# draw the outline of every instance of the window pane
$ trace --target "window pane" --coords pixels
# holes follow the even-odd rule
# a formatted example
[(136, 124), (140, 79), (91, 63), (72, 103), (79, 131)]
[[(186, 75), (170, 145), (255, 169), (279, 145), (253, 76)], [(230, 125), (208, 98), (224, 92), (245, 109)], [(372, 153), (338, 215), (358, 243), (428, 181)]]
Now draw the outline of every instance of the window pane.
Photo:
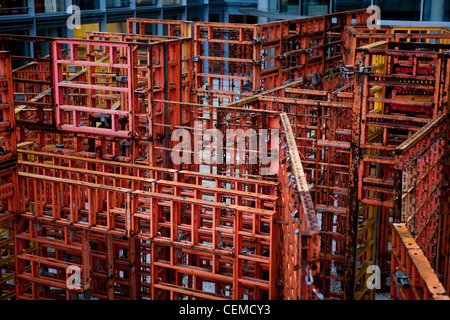
[(299, 15), (299, 1), (297, 0), (281, 0), (280, 4), (281, 6), (281, 13), (295, 15)]
[(136, 3), (137, 6), (144, 6), (155, 5), (157, 4), (157, 0), (137, 0)]
[(0, 15), (23, 14), (27, 14), (28, 12), (26, 2), (25, 0), (9, 0), (7, 1), (0, 1)]
[(347, 0), (349, 1), (334, 0), (333, 5), (333, 12), (339, 12), (355, 10), (369, 7), (371, 4), (371, 0)]
[(35, 0), (35, 12), (38, 13), (44, 13), (61, 12), (65, 11), (65, 9), (64, 4), (65, 6), (64, 0)]
[(128, 7), (129, 5), (129, 1), (127, 0), (106, 0), (106, 8), (113, 8), (124, 7)]
[(376, 0), (374, 4), (378, 5), (381, 10), (381, 20), (411, 20), (416, 21), (420, 20), (420, 0), (395, 0), (397, 1), (389, 0)]
[(98, 9), (101, 7), (99, 6), (100, 2), (99, 1), (83, 0), (73, 0), (72, 2), (74, 6), (75, 5), (79, 6), (81, 10), (87, 10)]
[(329, 12), (329, 7), (330, 1), (328, 0), (312, 0), (308, 1), (302, 1), (302, 15), (313, 16), (321, 15), (330, 13)]
[(424, 12), (423, 19), (426, 21), (450, 21), (450, 0), (425, 0), (424, 8)]

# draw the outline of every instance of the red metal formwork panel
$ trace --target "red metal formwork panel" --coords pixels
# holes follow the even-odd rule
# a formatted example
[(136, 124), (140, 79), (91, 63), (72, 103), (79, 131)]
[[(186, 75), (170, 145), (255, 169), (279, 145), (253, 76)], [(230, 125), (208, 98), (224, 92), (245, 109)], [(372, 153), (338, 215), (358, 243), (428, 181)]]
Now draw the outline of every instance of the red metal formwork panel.
[(293, 132), (287, 114), (282, 112), (280, 116), (281, 123), (280, 127), (284, 133), (281, 137), (280, 144), (280, 161), (279, 178), (283, 189), (287, 190), (282, 197), (283, 213), (281, 218), (283, 223), (280, 234), (282, 279), (283, 283), (283, 299), (292, 300), (303, 300), (324, 299), (323, 294), (317, 290), (319, 284), (314, 284), (314, 280), (319, 274), (319, 250), (320, 246), (319, 233), (319, 226), (303, 168)]
[[(50, 222), (44, 223), (25, 219), (15, 220), (14, 226), (16, 288), (16, 298), (20, 300), (38, 300), (42, 299), (67, 300), (89, 299), (90, 297), (89, 252), (86, 230), (80, 230), (67, 226), (61, 226)], [(72, 281), (71, 275), (74, 270), (79, 271), (80, 281)]]
[[(133, 73), (136, 60), (130, 45), (125, 43), (117, 43), (97, 41), (69, 40), (59, 39), (53, 43), (52, 48), (54, 62), (55, 104), (56, 108), (55, 113), (57, 128), (66, 131), (125, 137), (135, 137), (135, 122), (133, 108), (134, 90), (138, 87)], [(89, 73), (87, 83), (82, 83), (67, 81), (68, 75), (64, 73), (64, 67), (71, 66), (75, 68), (88, 67)], [(97, 127), (96, 121), (85, 122), (80, 118), (85, 114), (91, 117), (100, 116), (103, 127)], [(71, 96), (74, 89), (81, 91), (76, 94), (88, 96), (84, 105), (80, 105), (78, 101)], [(106, 68), (109, 72), (108, 78), (103, 74), (96, 74), (96, 68)], [(67, 56), (62, 56), (61, 52), (67, 47)]]
[(450, 300), (437, 275), (419, 246), (405, 224), (394, 224), (392, 236), (392, 252), (391, 275), (391, 299), (396, 300)]
[(399, 170), (398, 176), (401, 180), (401, 188), (398, 192), (398, 208), (401, 220), (406, 225), (433, 268), (437, 268), (439, 232), (439, 223), (443, 190), (443, 173), (445, 157), (445, 148), (447, 132), (447, 120), (446, 115), (441, 115), (433, 120), (417, 132), (396, 149), (395, 164), (395, 169)]
[(127, 21), (127, 32), (130, 34), (134, 33), (143, 35), (147, 34), (158, 33), (158, 30), (153, 30), (158, 26), (164, 26), (168, 30), (163, 30), (164, 34), (166, 31), (168, 36), (181, 37), (191, 37), (191, 28), (192, 22), (187, 21), (173, 20), (159, 19), (137, 18), (128, 18)]
[(306, 89), (301, 89), (303, 83), (298, 83), (299, 89), (293, 83), (258, 99), (260, 105), (273, 110), (280, 110), (286, 112), (293, 133), (307, 183), (309, 184), (314, 208), (318, 218), (320, 230), (320, 261), (321, 271), (318, 275), (318, 281), (316, 285), (325, 297), (337, 299), (344, 297), (344, 284), (348, 282), (344, 273), (348, 257), (345, 250), (349, 240), (348, 235), (351, 228), (348, 221), (350, 194), (349, 190), (350, 182), (350, 177), (352, 126), (351, 116), (352, 112), (353, 93), (345, 89), (333, 91), (326, 91)]
[[(182, 69), (183, 93), (184, 91), (183, 100), (185, 102), (192, 102), (191, 92), (193, 84), (193, 74), (194, 70), (193, 65), (193, 45), (192, 22), (181, 21), (177, 20), (138, 19), (127, 19), (127, 30), (128, 34), (134, 34), (139, 35), (144, 38), (140, 38), (137, 36), (128, 37), (129, 40), (146, 41), (150, 39), (158, 39), (158, 41), (166, 41), (169, 39), (178, 39), (181, 43), (180, 57), (181, 61)], [(150, 29), (157, 26), (167, 26), (167, 37), (162, 36), (148, 35), (152, 31)], [(135, 31), (132, 25), (136, 25)]]
[(1, 181), (0, 192), (0, 223), (12, 219), (17, 212), (17, 154), (16, 137), (15, 128), (16, 130), (14, 111), (14, 94), (12, 81), (11, 60), (10, 53), (2, 51), (0, 54), (0, 177)]
[(377, 248), (378, 264), (383, 270), (389, 269), (389, 239), (391, 231), (390, 220), (398, 222), (400, 217), (394, 214), (397, 204), (395, 200), (398, 179), (395, 167), (395, 149), (439, 114), (446, 112), (446, 107), (441, 98), (444, 90), (441, 83), (447, 81), (442, 76), (448, 74), (444, 66), (442, 53), (436, 52), (447, 46), (441, 43), (434, 46), (427, 43), (399, 42), (379, 42), (364, 48), (357, 49), (357, 60), (361, 58), (363, 68), (354, 74), (357, 80), (357, 93), (361, 98), (361, 133), (358, 140), (362, 149), (362, 155), (359, 165), (358, 197), (361, 203), (372, 207), (378, 210), (380, 235)]
[(310, 78), (311, 82), (311, 89), (317, 89), (321, 85), (321, 81), (323, 77), (325, 52), (324, 50), (325, 46), (326, 20), (325, 15), (313, 18), (308, 18), (296, 20), (289, 20), (282, 23), (283, 27), (283, 54), (285, 57), (283, 68), (283, 82), (296, 80), (301, 77), (305, 79)]
[[(122, 34), (95, 32), (87, 33), (87, 38), (93, 40), (100, 40), (136, 42), (149, 44), (143, 50), (137, 46), (137, 70), (138, 88), (133, 105), (136, 110), (139, 132), (137, 136), (142, 139), (148, 137), (153, 141), (148, 144), (151, 164), (169, 167), (170, 163), (162, 161), (163, 157), (167, 158), (167, 151), (175, 146), (171, 144), (168, 134), (168, 125), (177, 126), (189, 123), (191, 115), (189, 107), (184, 106), (179, 102), (189, 102), (191, 98), (192, 72), (192, 59), (185, 61), (184, 51), (192, 51), (192, 40), (185, 38), (168, 37), (145, 35)], [(149, 64), (147, 54), (151, 53), (151, 60)], [(186, 56), (190, 57), (192, 53)]]
[(0, 51), (0, 240), (0, 300), (14, 299), (15, 295), (14, 251), (13, 230), (13, 221), (17, 214), (18, 201), (17, 192), (17, 150), (15, 128), (16, 130), (14, 111), (14, 92), (12, 82), (11, 59), (10, 52)]
[(0, 157), (0, 162), (4, 162), (13, 157), (16, 156), (17, 152), (15, 137), (15, 125), (14, 102), (14, 93), (12, 77), (10, 52), (0, 51), (0, 140), (2, 147)]
[(337, 75), (343, 54), (341, 43), (337, 38), (345, 25), (350, 24), (360, 25), (366, 21), (367, 13), (363, 10), (279, 22), (274, 22), (256, 25), (194, 22), (194, 54), (197, 78), (196, 85), (199, 94), (205, 96), (209, 99), (211, 95), (216, 98), (219, 104), (230, 102), (261, 91), (271, 89), (285, 82), (297, 80), (301, 77), (307, 79), (312, 89), (333, 88), (340, 85)]
[[(236, 185), (230, 190), (172, 181), (141, 178), (83, 169), (21, 161), (21, 165), (24, 171), (33, 171), (40, 174), (30, 173), (21, 173), (23, 188), (27, 195), (22, 204), (24, 218), (35, 219), (41, 222), (55, 222), (59, 225), (120, 236), (133, 235), (142, 240), (151, 240), (157, 246), (152, 253), (179, 248), (190, 257), (182, 259), (187, 270), (199, 251), (203, 251), (201, 260), (212, 253), (210, 245), (223, 249), (213, 253), (219, 266), (228, 264), (228, 250), (241, 254), (231, 254), (234, 273), (231, 279), (234, 298), (275, 298), (277, 294), (276, 290), (277, 250), (273, 247), (277, 242), (272, 240), (278, 228), (274, 223), (277, 219), (277, 196), (248, 192), (248, 190), (267, 190), (268, 185), (273, 190), (273, 183), (256, 180), (252, 182), (235, 179)], [(182, 269), (173, 270), (162, 261), (160, 266), (156, 260), (151, 278), (157, 280), (152, 288), (151, 296), (160, 298), (160, 293), (168, 291), (181, 294), (169, 278), (164, 277), (159, 281), (158, 275), (170, 272), (178, 272), (180, 278), (186, 279)], [(224, 186), (233, 180), (223, 176), (209, 175), (193, 172), (184, 172), (179, 175), (180, 181), (195, 181), (201, 184), (205, 179), (215, 181), (217, 185)], [(223, 279), (218, 270), (209, 275), (199, 272), (198, 277), (205, 277), (205, 282), (222, 283)], [(70, 160), (68, 156), (62, 155), (43, 154), (39, 152), (22, 152), (43, 159), (57, 158)], [(105, 279), (99, 276), (96, 283), (96, 295), (104, 297)], [(60, 181), (65, 183), (70, 192), (61, 191), (59, 198), (51, 197), (50, 189), (61, 189)], [(83, 166), (83, 161), (94, 163), (100, 161), (92, 159), (72, 158), (69, 163)], [(200, 297), (207, 297), (209, 292), (198, 293)], [(125, 185), (131, 186), (135, 191), (121, 187)], [(100, 199), (106, 199), (107, 209)], [(215, 201), (203, 200), (211, 196)], [(148, 188), (151, 192), (139, 191)], [(226, 204), (228, 198), (233, 204)], [(148, 277), (148, 270), (142, 274)], [(88, 188), (80, 191), (80, 187)], [(149, 268), (144, 266), (138, 270)], [(111, 166), (109, 162), (103, 164)]]
[[(390, 27), (368, 28), (365, 26), (356, 26), (347, 26), (342, 30), (341, 35), (345, 45), (344, 50), (344, 62), (348, 65), (353, 65), (357, 63), (356, 56), (356, 49), (360, 47), (381, 41), (404, 42), (414, 42), (440, 44), (446, 44), (450, 43), (450, 33), (437, 30), (432, 30), (434, 28), (406, 27)], [(444, 29), (442, 28), (435, 28), (436, 29)]]
[(15, 279), (14, 256), (13, 219), (1, 222), (0, 223), (0, 237), (2, 240), (0, 243), (0, 300), (11, 300), (15, 298)]
[(199, 94), (208, 104), (212, 104), (211, 95), (217, 98), (220, 105), (236, 100), (235, 95), (239, 93), (241, 97), (250, 95), (260, 89), (260, 78), (263, 61), (261, 55), (263, 38), (260, 33), (260, 29), (256, 25), (194, 22), (194, 46), (195, 88)]
[(37, 37), (14, 35), (6, 35), (4, 34), (0, 36), (0, 47), (12, 52), (13, 79), (14, 95), (14, 104), (16, 108), (17, 123), (23, 126), (32, 126), (38, 124), (42, 127), (43, 126), (55, 127), (54, 116), (54, 100), (51, 94), (53, 87), (52, 60), (51, 45), (54, 39), (45, 37)]

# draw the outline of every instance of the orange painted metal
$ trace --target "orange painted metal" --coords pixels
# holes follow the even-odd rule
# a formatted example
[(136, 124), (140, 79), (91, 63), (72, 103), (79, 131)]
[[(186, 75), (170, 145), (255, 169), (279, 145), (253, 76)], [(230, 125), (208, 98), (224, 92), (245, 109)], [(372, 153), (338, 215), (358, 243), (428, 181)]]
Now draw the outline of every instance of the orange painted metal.
[(393, 228), (392, 241), (393, 248), (392, 249), (391, 280), (391, 298), (395, 300), (450, 300), (450, 299), (429, 262), (418, 245), (405, 224), (394, 224)]
[[(448, 183), (443, 172), (448, 171), (448, 93), (450, 74), (448, 34), (405, 34), (386, 27), (376, 33), (363, 27), (368, 16), (364, 9), (356, 11), (255, 25), (136, 19), (128, 19), (128, 34), (89, 32), (86, 40), (0, 35), (3, 49), (16, 39), (34, 45), (33, 57), (13, 56), (13, 63), (26, 62), (11, 72), (9, 53), (0, 53), (3, 123), (0, 165), (6, 166), (1, 220), (14, 218), (14, 245), (17, 299), (356, 299), (373, 297), (373, 292), (364, 287), (367, 266), (376, 261), (385, 273), (395, 266), (408, 273), (412, 266), (403, 264), (411, 254), (401, 248), (391, 224), (399, 221), (406, 206), (415, 212), (407, 222), (424, 257), (443, 277), (443, 283), (448, 287), (449, 254)], [(260, 160), (262, 150), (247, 155), (251, 135), (258, 136), (260, 146), (279, 158), (268, 164)], [(212, 158), (203, 158), (212, 140), (184, 140), (200, 132), (209, 134), (224, 147), (213, 151)], [(433, 269), (418, 267), (422, 272), (413, 285), (430, 288), (422, 282)], [(70, 286), (73, 268), (81, 270), (81, 287)], [(418, 174), (415, 183), (401, 179), (414, 168)], [(167, 28), (167, 36), (148, 35), (158, 28)], [(174, 148), (180, 153), (186, 162), (174, 163)], [(241, 141), (232, 135), (237, 130), (249, 136)], [(432, 293), (410, 295), (412, 299), (433, 297)], [(181, 136), (189, 151), (184, 154), (179, 145)], [(42, 55), (39, 48), (48, 46), (50, 55)], [(276, 168), (269, 176), (261, 172)], [(261, 138), (266, 129), (271, 133)]]

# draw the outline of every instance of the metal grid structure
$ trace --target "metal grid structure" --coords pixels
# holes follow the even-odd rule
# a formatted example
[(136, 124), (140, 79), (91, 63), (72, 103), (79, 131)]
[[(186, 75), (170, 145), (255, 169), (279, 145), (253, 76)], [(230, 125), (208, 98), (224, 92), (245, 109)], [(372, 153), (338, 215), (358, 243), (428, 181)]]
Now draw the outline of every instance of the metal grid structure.
[(196, 72), (193, 87), (197, 97), (194, 102), (221, 105), (277, 87), (286, 82), (296, 80), (302, 77), (312, 79), (312, 87), (331, 89), (339, 84), (339, 66), (343, 59), (342, 41), (339, 36), (345, 25), (364, 25), (368, 14), (363, 10), (358, 10), (315, 17), (267, 23), (257, 25), (245, 24), (171, 21), (150, 19), (128, 19), (128, 33), (153, 34), (158, 25), (166, 27), (168, 36), (192, 36), (194, 40), (193, 60)]
[[(376, 210), (379, 218), (379, 229), (380, 239), (377, 247), (378, 263), (383, 271), (388, 271), (390, 226), (391, 222), (400, 222), (400, 217), (393, 214), (397, 205), (395, 201), (395, 195), (396, 183), (400, 183), (401, 177), (395, 175), (395, 165), (399, 165), (394, 156), (395, 151), (404, 140), (408, 144), (413, 134), (439, 115), (447, 115), (447, 90), (443, 89), (448, 82), (448, 73), (446, 65), (447, 58), (445, 53), (439, 53), (440, 49), (448, 50), (448, 45), (407, 42), (378, 42), (356, 50), (363, 56), (363, 66), (370, 68), (372, 72), (364, 72), (364, 68), (358, 79), (361, 93), (361, 123), (360, 138), (361, 158), (359, 166), (359, 199), (362, 204), (366, 204)], [(441, 176), (433, 176), (433, 185), (440, 185)]]
[(391, 298), (395, 300), (448, 300), (450, 299), (427, 259), (409, 231), (405, 224), (394, 224), (393, 229), (393, 237), (392, 241), (393, 245), (392, 254), (391, 277)]
[(9, 299), (15, 296), (15, 284), (14, 279), (15, 275), (14, 262), (13, 227), (13, 220), (18, 214), (18, 204), (16, 194), (18, 190), (17, 179), (17, 151), (15, 125), (14, 104), (14, 97), (11, 60), (11, 56), (10, 52), (0, 51), (0, 153), (0, 253), (0, 300)]
[[(140, 19), (129, 19), (127, 34), (87, 32), (86, 40), (0, 35), (1, 48), (9, 49), (15, 40), (29, 44), (31, 55), (1, 53), (2, 92), (4, 163), (9, 165), (4, 187), (19, 190), (2, 198), (1, 261), (0, 293), (4, 298), (41, 299), (374, 299), (375, 291), (367, 288), (368, 266), (378, 263), (385, 279), (397, 267), (408, 276), (416, 259), (400, 245), (404, 233), (392, 228), (392, 222), (405, 222), (412, 232), (418, 253), (431, 266), (414, 273), (415, 294), (395, 294), (396, 280), (391, 283), (391, 298), (436, 299), (430, 292), (429, 274), (441, 273), (443, 286), (449, 288), (449, 256), (448, 181), (443, 173), (449, 170), (448, 92), (450, 77), (449, 35), (447, 29), (385, 28), (376, 32), (363, 27), (368, 14), (363, 10), (255, 25)], [(260, 148), (256, 151), (249, 149), (256, 140)], [(272, 161), (262, 161), (263, 150)], [(210, 149), (213, 141), (223, 148)]]

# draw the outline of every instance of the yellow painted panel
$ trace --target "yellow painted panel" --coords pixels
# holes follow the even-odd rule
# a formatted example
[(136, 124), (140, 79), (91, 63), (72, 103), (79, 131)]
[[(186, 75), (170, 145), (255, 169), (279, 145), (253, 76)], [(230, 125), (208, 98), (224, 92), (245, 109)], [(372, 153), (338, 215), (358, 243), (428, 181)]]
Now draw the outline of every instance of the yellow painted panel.
[(86, 32), (98, 32), (99, 30), (99, 24), (95, 23), (93, 24), (82, 24), (80, 27), (80, 29), (74, 29), (74, 38), (81, 39), (86, 39)]

